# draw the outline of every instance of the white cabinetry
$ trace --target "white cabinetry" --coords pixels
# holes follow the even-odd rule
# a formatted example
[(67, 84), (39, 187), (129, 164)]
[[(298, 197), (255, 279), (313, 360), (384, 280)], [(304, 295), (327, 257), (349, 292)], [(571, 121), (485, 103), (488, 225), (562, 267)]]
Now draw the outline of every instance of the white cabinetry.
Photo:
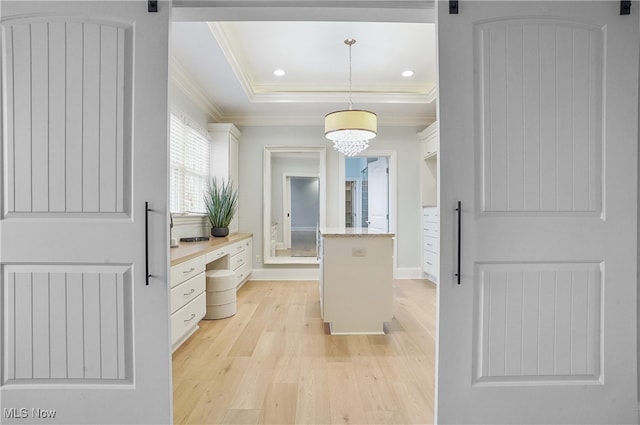
[(418, 134), (421, 145), (422, 158), (421, 163), (421, 201), (423, 206), (422, 217), (422, 239), (423, 243), (422, 248), (422, 270), (428, 278), (437, 284), (439, 277), (439, 232), (438, 201), (438, 161), (439, 139), (439, 130), (438, 123), (436, 121)]
[(430, 279), (436, 283), (438, 282), (439, 272), (439, 226), (438, 207), (425, 207), (423, 210), (423, 271)]
[(203, 257), (198, 257), (175, 266), (171, 268), (171, 318), (172, 340), (172, 351), (176, 349), (191, 335), (198, 329), (198, 323), (204, 316), (206, 312), (205, 283), (205, 262)]
[[(240, 132), (233, 124), (227, 123), (212, 123), (208, 125), (208, 135), (211, 142), (210, 173), (211, 177), (232, 181), (235, 188), (240, 188), (238, 168), (238, 156)], [(236, 213), (229, 227), (229, 232), (234, 233), (238, 231), (238, 213)]]
[(231, 246), (230, 251), (230, 268), (235, 274), (236, 289), (239, 289), (246, 281), (252, 270), (252, 264), (251, 260), (252, 256), (252, 238), (250, 238), (242, 241), (238, 242)]
[(428, 206), (437, 205), (438, 201), (438, 195), (437, 191), (438, 183), (438, 160), (439, 140), (438, 123), (436, 122), (417, 134), (420, 142), (422, 155), (421, 167), (421, 200), (423, 206)]
[(226, 238), (215, 238), (208, 241), (182, 244), (178, 247), (171, 249), (172, 265), (170, 273), (171, 277), (171, 308), (172, 348), (173, 352), (190, 336), (198, 329), (198, 322), (204, 318), (207, 312), (206, 275), (206, 270), (224, 270), (233, 274), (233, 283), (236, 291), (246, 282), (252, 270), (252, 235), (235, 233)]

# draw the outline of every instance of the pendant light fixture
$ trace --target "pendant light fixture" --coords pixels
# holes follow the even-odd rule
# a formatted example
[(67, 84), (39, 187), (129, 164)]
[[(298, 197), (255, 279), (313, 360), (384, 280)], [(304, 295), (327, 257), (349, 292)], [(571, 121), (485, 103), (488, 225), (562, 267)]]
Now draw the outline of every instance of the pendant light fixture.
[(346, 156), (354, 156), (368, 147), (369, 140), (375, 137), (377, 132), (377, 117), (375, 113), (364, 110), (354, 110), (352, 99), (352, 70), (351, 49), (357, 40), (350, 38), (343, 41), (349, 48), (349, 109), (332, 112), (325, 116), (325, 137), (333, 142), (334, 149)]

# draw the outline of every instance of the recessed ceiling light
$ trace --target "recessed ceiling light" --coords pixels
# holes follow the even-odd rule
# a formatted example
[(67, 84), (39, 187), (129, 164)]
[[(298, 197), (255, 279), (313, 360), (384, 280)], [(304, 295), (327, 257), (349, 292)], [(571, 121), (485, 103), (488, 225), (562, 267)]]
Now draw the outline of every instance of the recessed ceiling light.
[(405, 77), (410, 77), (414, 75), (414, 72), (411, 70), (406, 70), (402, 72), (402, 76)]
[(281, 69), (277, 69), (273, 71), (273, 73), (274, 75), (280, 77), (285, 75), (285, 71)]

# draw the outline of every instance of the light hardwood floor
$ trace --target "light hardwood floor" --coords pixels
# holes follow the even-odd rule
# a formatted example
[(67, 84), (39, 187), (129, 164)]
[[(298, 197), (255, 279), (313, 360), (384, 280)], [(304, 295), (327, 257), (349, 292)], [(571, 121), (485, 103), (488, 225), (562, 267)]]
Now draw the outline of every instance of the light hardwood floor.
[(238, 291), (238, 313), (231, 318), (213, 321), (203, 320), (198, 331), (173, 354), (174, 422), (178, 424), (424, 424), (432, 423), (433, 411), (435, 348), (435, 286), (427, 280), (403, 280), (394, 282), (394, 320), (385, 325), (385, 336), (331, 336), (320, 318), (318, 281), (249, 281)]

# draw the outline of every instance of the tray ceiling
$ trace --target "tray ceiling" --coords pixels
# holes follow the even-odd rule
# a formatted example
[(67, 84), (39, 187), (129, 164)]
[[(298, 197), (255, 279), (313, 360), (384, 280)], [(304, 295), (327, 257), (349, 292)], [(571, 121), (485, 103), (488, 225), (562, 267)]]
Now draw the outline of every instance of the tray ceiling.
[[(228, 22), (190, 23), (176, 22), (173, 26), (172, 49), (173, 60), (172, 69), (174, 80), (199, 103), (215, 121), (233, 122), (237, 125), (321, 125), (325, 113), (349, 107), (349, 51), (343, 39), (354, 38), (358, 41), (352, 48), (352, 84), (354, 108), (371, 110), (377, 113), (381, 125), (404, 125), (425, 126), (435, 119), (436, 72), (435, 63), (435, 25), (415, 23), (291, 22)], [(275, 69), (283, 69), (286, 75), (278, 77), (272, 74)], [(402, 77), (404, 70), (414, 71), (413, 77)]]

